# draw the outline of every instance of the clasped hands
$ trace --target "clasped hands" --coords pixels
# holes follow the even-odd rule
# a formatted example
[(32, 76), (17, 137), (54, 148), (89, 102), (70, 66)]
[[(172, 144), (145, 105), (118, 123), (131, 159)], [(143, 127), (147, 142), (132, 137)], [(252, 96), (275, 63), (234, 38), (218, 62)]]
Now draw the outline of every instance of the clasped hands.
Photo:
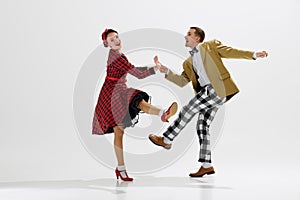
[(155, 65), (154, 67), (153, 67), (156, 72), (158, 70), (162, 73), (167, 73), (168, 72), (168, 68), (160, 63), (158, 59), (158, 56), (156, 56), (153, 58)]

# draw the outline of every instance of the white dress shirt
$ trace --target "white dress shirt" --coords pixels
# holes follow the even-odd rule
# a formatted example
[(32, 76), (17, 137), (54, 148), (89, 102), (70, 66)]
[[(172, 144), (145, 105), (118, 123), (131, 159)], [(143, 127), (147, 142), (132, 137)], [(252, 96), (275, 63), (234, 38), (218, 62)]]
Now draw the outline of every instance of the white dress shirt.
[(208, 77), (203, 64), (202, 58), (200, 53), (200, 49), (199, 46), (194, 47), (199, 51), (195, 53), (192, 56), (192, 63), (194, 70), (197, 74), (199, 76), (198, 81), (200, 85), (202, 87), (208, 84), (212, 84), (211, 83)]

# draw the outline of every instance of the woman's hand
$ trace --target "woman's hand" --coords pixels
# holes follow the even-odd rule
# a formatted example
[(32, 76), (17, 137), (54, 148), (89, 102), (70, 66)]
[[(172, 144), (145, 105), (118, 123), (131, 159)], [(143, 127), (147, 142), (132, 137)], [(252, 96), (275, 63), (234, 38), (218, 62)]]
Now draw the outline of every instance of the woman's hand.
[(163, 73), (167, 74), (169, 70), (168, 68), (160, 63), (157, 56), (154, 57), (154, 61), (156, 65), (156, 67), (157, 65), (159, 70), (162, 74)]
[(158, 59), (158, 56), (155, 56), (153, 59), (155, 64), (157, 65), (161, 65), (161, 64)]

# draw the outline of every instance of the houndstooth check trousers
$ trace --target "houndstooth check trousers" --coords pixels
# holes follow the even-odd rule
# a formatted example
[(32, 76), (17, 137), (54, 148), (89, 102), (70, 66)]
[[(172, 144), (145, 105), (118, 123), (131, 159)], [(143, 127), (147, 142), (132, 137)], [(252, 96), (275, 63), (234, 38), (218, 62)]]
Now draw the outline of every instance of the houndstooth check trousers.
[(216, 93), (211, 84), (208, 84), (201, 89), (199, 93), (198, 93), (191, 99), (187, 105), (183, 107), (179, 114), (178, 118), (168, 127), (167, 131), (162, 134), (172, 141), (191, 120), (198, 112), (199, 114), (197, 124), (197, 134), (199, 137), (200, 148), (199, 157), (199, 162), (206, 162), (211, 163), (211, 153), (210, 138), (209, 129), (210, 125), (213, 120), (218, 109), (225, 101), (225, 98), (218, 97)]

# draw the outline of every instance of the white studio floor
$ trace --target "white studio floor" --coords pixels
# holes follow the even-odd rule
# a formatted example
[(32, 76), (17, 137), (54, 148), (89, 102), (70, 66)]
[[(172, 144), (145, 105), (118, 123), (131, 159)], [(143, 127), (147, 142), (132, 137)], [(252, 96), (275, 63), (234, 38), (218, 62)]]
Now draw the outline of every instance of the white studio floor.
[(222, 200), (226, 199), (231, 200), (237, 199), (250, 200), (270, 199), (275, 200), (300, 200), (300, 186), (299, 182), (300, 176), (296, 167), (292, 167), (282, 168), (278, 167), (255, 167), (232, 169), (219, 169), (217, 174), (200, 178), (196, 178), (169, 176), (157, 176), (153, 175), (143, 176), (132, 176), (136, 179), (132, 182), (126, 182), (118, 181), (112, 176), (108, 178), (96, 178), (92, 180), (69, 180), (47, 181), (20, 182), (0, 183), (0, 200), (64, 200), (68, 199), (77, 200), (81, 199), (96, 200), (104, 199), (110, 200), (161, 199), (187, 199)]

